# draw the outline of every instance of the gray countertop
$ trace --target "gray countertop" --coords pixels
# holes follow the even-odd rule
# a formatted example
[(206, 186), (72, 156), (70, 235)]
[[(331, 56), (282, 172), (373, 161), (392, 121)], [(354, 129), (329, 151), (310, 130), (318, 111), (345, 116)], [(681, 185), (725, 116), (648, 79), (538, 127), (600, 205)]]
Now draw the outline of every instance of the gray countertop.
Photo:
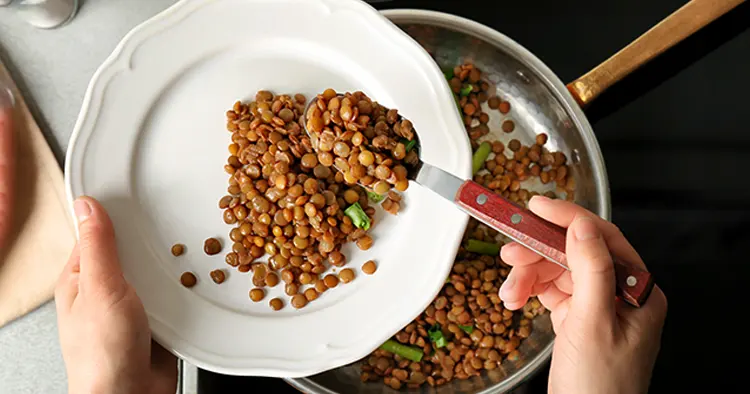
[[(78, 14), (69, 24), (54, 30), (41, 30), (28, 25), (9, 8), (0, 8), (0, 56), (11, 72), (61, 164), (90, 78), (124, 35), (136, 25), (171, 5), (176, 0), (79, 0), (82, 4)], [(65, 393), (67, 389), (65, 374), (58, 341), (55, 308), (52, 301), (33, 312), (0, 329), (0, 394), (44, 393), (48, 394)]]

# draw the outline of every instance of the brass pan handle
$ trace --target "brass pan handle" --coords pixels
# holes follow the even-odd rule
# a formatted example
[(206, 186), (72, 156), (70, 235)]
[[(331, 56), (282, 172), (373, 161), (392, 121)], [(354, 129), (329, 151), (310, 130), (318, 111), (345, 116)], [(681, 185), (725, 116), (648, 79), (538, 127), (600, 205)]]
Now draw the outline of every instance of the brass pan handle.
[(607, 89), (638, 68), (663, 52), (694, 33), (745, 1), (746, 0), (692, 0), (653, 27), (617, 53), (576, 80), (567, 85), (568, 90), (582, 107), (586, 106)]

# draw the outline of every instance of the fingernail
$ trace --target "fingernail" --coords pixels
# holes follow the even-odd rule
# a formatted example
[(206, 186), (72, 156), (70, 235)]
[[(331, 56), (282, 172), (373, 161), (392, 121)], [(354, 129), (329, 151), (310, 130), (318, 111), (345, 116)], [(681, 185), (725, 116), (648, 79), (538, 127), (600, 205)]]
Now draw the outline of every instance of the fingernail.
[(530, 201), (547, 202), (551, 201), (551, 199), (543, 195), (534, 195), (530, 200)]
[(77, 199), (74, 203), (74, 211), (79, 224), (79, 225), (87, 219), (89, 218), (92, 212), (92, 209), (88, 201), (81, 199)]
[(503, 283), (499, 291), (499, 295), (501, 299), (505, 299), (508, 294), (507, 293), (511, 291), (514, 288), (516, 280), (513, 276), (509, 276)]
[(601, 234), (593, 219), (587, 216), (581, 216), (575, 219), (574, 226), (574, 234), (577, 240), (582, 241), (599, 238)]
[(529, 204), (549, 204), (552, 200), (549, 198), (545, 196), (541, 195), (535, 195), (529, 200)]
[(14, 106), (15, 102), (13, 95), (10, 89), (4, 85), (5, 84), (0, 80), (0, 109), (12, 108)]

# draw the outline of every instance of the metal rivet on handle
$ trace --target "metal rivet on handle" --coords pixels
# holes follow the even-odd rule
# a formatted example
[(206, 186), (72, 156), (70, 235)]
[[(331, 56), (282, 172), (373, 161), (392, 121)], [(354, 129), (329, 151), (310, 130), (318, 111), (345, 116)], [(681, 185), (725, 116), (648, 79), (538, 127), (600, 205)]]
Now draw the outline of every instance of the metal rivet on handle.
[(511, 222), (514, 224), (519, 224), (522, 220), (522, 215), (517, 213), (516, 213), (511, 216)]
[(483, 205), (484, 204), (488, 201), (488, 197), (484, 194), (481, 194), (477, 196), (476, 201), (479, 205)]
[(626, 284), (631, 287), (635, 286), (638, 282), (637, 278), (633, 276), (628, 276), (626, 279)]

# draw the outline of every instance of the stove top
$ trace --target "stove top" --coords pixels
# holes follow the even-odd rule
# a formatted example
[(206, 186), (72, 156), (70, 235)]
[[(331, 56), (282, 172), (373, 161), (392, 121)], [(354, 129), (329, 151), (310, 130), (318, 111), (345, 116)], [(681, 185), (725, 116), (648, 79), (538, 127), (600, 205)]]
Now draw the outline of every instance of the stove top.
[[(601, 145), (610, 178), (614, 220), (645, 260), (670, 302), (661, 350), (652, 381), (652, 392), (704, 391), (715, 386), (718, 376), (723, 377), (722, 388), (739, 382), (739, 363), (725, 363), (736, 347), (719, 338), (742, 338), (739, 325), (728, 324), (719, 311), (740, 309), (731, 307), (743, 296), (740, 280), (749, 273), (744, 247), (750, 244), (750, 188), (745, 178), (750, 146), (750, 128), (747, 123), (750, 77), (750, 6), (747, 2), (608, 90), (586, 111)], [(382, 0), (370, 2), (377, 8), (411, 8), (432, 9), (464, 16), (499, 30), (536, 54), (565, 81), (573, 80), (595, 66), (685, 3), (685, 0), (658, 0), (604, 1), (594, 0), (489, 2), (476, 0), (448, 1), (424, 0)], [(297, 393), (279, 379), (220, 376), (203, 370), (185, 376), (185, 394), (239, 393), (260, 387), (271, 393)], [(546, 369), (525, 386), (528, 393), (546, 393)]]

